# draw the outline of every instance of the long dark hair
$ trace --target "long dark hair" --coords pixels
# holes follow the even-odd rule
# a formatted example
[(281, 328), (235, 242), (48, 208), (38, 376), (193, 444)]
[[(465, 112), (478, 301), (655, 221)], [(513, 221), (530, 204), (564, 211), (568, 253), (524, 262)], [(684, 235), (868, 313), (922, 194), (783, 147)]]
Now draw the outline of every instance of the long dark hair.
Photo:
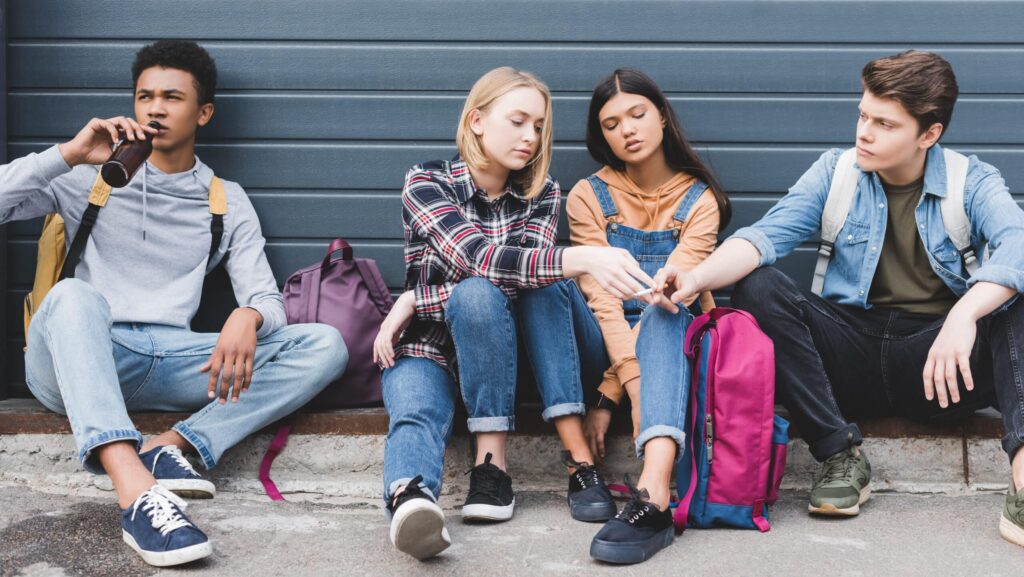
[(599, 114), (602, 107), (619, 92), (644, 96), (657, 107), (665, 121), (662, 146), (667, 163), (674, 170), (686, 173), (702, 180), (713, 192), (720, 211), (720, 231), (727, 227), (732, 215), (731, 205), (724, 189), (712, 171), (700, 158), (687, 140), (673, 108), (656, 83), (641, 71), (627, 67), (616, 70), (595, 87), (590, 104), (586, 132), (586, 144), (589, 152), (596, 161), (620, 171), (625, 171), (625, 162), (616, 156), (604, 136)]

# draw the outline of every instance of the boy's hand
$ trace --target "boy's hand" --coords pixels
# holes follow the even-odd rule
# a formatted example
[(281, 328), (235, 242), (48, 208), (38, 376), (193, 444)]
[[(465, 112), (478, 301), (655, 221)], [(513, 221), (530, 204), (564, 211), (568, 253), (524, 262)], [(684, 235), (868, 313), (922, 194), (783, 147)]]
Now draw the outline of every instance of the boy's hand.
[(679, 312), (678, 304), (697, 294), (699, 290), (696, 279), (689, 273), (671, 265), (666, 265), (654, 276), (653, 292), (641, 298), (649, 304), (660, 306), (674, 314)]
[(263, 320), (259, 312), (246, 306), (235, 309), (223, 326), (211, 357), (199, 371), (210, 373), (208, 388), (208, 396), (212, 399), (217, 398), (217, 384), (220, 380), (219, 403), (224, 404), (227, 400), (229, 390), (233, 390), (232, 402), (237, 402), (239, 395), (248, 390), (251, 380), (257, 339), (256, 333)]
[(122, 135), (130, 141), (145, 140), (147, 136), (157, 134), (158, 130), (148, 126), (141, 125), (131, 118), (122, 116), (107, 119), (94, 118), (69, 141), (59, 145), (59, 149), (65, 161), (72, 167), (82, 164), (98, 165), (106, 161), (110, 156), (114, 145), (121, 139)]
[(963, 377), (966, 389), (971, 392), (975, 387), (970, 367), (970, 357), (976, 338), (977, 328), (975, 319), (958, 315), (951, 311), (930, 350), (923, 372), (924, 391), (926, 399), (930, 401), (936, 398), (943, 409), (960, 401), (960, 394), (958, 380), (958, 371)]

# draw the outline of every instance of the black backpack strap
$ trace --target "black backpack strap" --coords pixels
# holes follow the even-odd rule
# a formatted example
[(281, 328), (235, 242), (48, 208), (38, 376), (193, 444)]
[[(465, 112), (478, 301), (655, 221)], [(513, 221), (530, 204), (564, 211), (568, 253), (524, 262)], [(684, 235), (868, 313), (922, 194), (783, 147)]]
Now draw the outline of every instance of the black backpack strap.
[(58, 280), (66, 278), (74, 278), (76, 269), (95, 223), (100, 209), (106, 204), (112, 188), (104, 182), (101, 175), (98, 173), (89, 196), (89, 204), (84, 212), (78, 229), (63, 263)]
[(211, 181), (209, 191), (209, 198), (208, 202), (211, 215), (211, 244), (209, 254), (209, 259), (211, 262), (218, 251), (221, 244), (224, 231), (224, 216), (227, 211), (227, 201), (222, 181), (218, 177), (214, 176)]
[(74, 278), (76, 268), (80, 260), (89, 236), (97, 218), (101, 206), (90, 203), (84, 213), (79, 227), (64, 261), (60, 274), (59, 279)]
[(224, 216), (219, 214), (212, 215), (210, 230), (211, 230), (211, 244), (209, 252), (209, 259), (212, 260), (218, 251), (221, 244), (224, 231)]

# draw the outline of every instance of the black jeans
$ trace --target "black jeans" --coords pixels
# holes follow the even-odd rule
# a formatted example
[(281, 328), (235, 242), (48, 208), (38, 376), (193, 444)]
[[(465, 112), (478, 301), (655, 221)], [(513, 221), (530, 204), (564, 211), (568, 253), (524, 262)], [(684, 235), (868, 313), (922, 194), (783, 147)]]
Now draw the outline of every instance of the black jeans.
[(1024, 358), (1024, 306), (1020, 299), (1005, 310), (990, 314), (978, 322), (978, 336), (970, 360), (975, 389), (967, 392), (960, 377), (960, 402), (943, 409), (936, 400), (926, 401), (922, 375), (928, 353), (946, 318), (879, 308), (867, 310), (833, 303), (802, 289), (789, 277), (775, 268), (763, 267), (739, 282), (733, 295), (733, 304), (753, 314), (764, 332), (774, 340), (776, 359), (776, 393), (778, 402), (785, 406), (816, 459), (822, 461), (846, 448), (851, 438), (857, 445), (863, 441), (858, 427), (847, 418), (900, 415), (924, 422), (945, 422), (963, 419), (980, 409), (995, 405), (1002, 413), (1006, 433), (1001, 443), (1011, 460), (1024, 441), (1024, 373), (1020, 364)]

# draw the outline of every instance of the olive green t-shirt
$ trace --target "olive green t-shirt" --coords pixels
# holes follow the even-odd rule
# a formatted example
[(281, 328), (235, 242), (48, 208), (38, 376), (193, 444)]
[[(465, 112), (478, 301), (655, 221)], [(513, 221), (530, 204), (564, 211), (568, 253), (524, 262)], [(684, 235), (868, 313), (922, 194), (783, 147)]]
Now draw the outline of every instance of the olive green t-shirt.
[(915, 211), (923, 192), (923, 177), (916, 182), (906, 185), (883, 184), (889, 207), (887, 226), (878, 264), (869, 294), (868, 302), (874, 306), (895, 308), (910, 312), (937, 315), (946, 315), (956, 302), (958, 298), (933, 271), (924, 246), (917, 229)]

